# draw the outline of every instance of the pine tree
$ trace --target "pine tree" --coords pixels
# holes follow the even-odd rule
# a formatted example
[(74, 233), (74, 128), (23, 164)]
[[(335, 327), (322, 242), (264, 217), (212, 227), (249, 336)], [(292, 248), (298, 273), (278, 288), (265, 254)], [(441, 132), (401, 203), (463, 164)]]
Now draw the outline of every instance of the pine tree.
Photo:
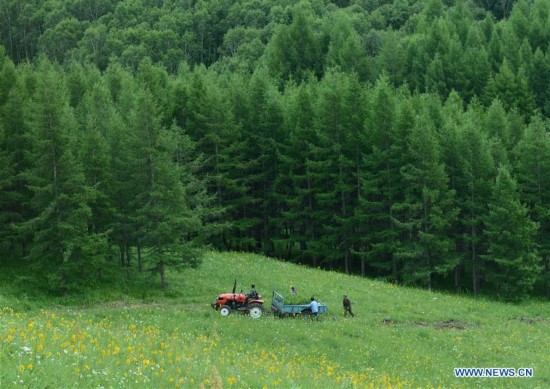
[(390, 277), (395, 281), (398, 277), (398, 265), (393, 254), (396, 248), (399, 232), (393, 220), (394, 204), (402, 199), (400, 195), (402, 191), (401, 176), (399, 170), (403, 163), (402, 159), (405, 143), (406, 129), (398, 126), (399, 116), (406, 115), (405, 102), (401, 106), (389, 84), (387, 78), (382, 78), (377, 81), (370, 100), (369, 109), (365, 123), (365, 143), (367, 148), (362, 152), (362, 161), (364, 165), (360, 175), (360, 189), (359, 204), (355, 213), (359, 230), (362, 235), (363, 248), (361, 255), (369, 266), (379, 274)]
[(529, 78), (531, 81), (531, 89), (533, 92), (536, 104), (546, 116), (550, 116), (550, 60), (549, 62), (550, 55), (548, 52), (544, 53), (540, 48), (537, 48), (533, 56), (532, 70)]
[(140, 157), (136, 153), (134, 139), (136, 134), (132, 129), (131, 118), (135, 103), (135, 98), (140, 91), (133, 77), (119, 66), (113, 66), (108, 69), (105, 78), (111, 94), (118, 115), (114, 117), (107, 135), (108, 145), (111, 152), (109, 170), (111, 172), (113, 181), (109, 191), (110, 201), (115, 209), (114, 223), (110, 236), (113, 243), (119, 248), (119, 262), (121, 267), (129, 268), (132, 256), (131, 248), (136, 247), (138, 251), (138, 266), (142, 271), (140, 248), (135, 235), (135, 228), (132, 216), (136, 208), (135, 200), (136, 194), (140, 192), (143, 181), (132, 179), (136, 169), (135, 158)]
[(316, 206), (313, 212), (314, 223), (323, 226), (322, 234), (311, 245), (317, 249), (319, 254), (329, 266), (339, 266), (349, 273), (351, 266), (351, 261), (353, 229), (352, 215), (357, 202), (357, 190), (355, 142), (354, 132), (360, 128), (358, 123), (354, 123), (352, 110), (355, 104), (351, 104), (350, 94), (352, 90), (351, 85), (356, 81), (353, 76), (333, 71), (328, 74), (320, 84), (315, 125), (319, 143), (312, 147), (312, 157), (307, 163), (315, 183), (315, 196)]
[(97, 236), (93, 265), (97, 269), (100, 279), (103, 279), (104, 268), (108, 264), (107, 259), (111, 257), (109, 240), (112, 236), (116, 223), (117, 213), (114, 201), (115, 176), (112, 169), (113, 165), (112, 138), (122, 126), (122, 121), (116, 112), (109, 92), (103, 80), (99, 79), (90, 89), (85, 92), (77, 109), (77, 115), (82, 129), (79, 135), (80, 140), (77, 152), (82, 163), (86, 186), (90, 188), (88, 193), (91, 216), (88, 222), (88, 231), (93, 232)]
[(326, 65), (327, 70), (331, 68), (336, 67), (342, 71), (348, 73), (354, 73), (358, 75), (360, 80), (368, 80), (373, 74), (373, 70), (369, 61), (369, 57), (367, 56), (360, 37), (353, 27), (352, 22), (348, 16), (342, 13), (336, 13), (333, 20), (330, 23), (329, 41), (326, 57)]
[(256, 106), (249, 95), (249, 80), (242, 77), (235, 77), (231, 82), (230, 94), (231, 108), (237, 120), (235, 132), (232, 137), (232, 142), (228, 148), (227, 153), (229, 157), (228, 163), (232, 165), (228, 173), (228, 192), (223, 206), (227, 209), (226, 215), (231, 221), (231, 230), (223, 236), (226, 247), (237, 250), (253, 251), (257, 249), (260, 244), (256, 234), (260, 229), (259, 224), (261, 219), (256, 216), (258, 200), (253, 190), (261, 165), (256, 156), (259, 151), (251, 139), (252, 132), (256, 125), (252, 119)]
[(527, 77), (527, 73), (524, 67), (520, 67), (515, 75), (509, 61), (505, 58), (502, 63), (498, 72), (494, 77), (490, 78), (484, 92), (484, 98), (487, 103), (494, 101), (495, 97), (499, 99), (503, 105), (504, 109), (508, 110), (515, 108), (519, 110), (522, 115), (530, 116), (535, 106), (535, 97), (530, 89)]
[(28, 119), (29, 113), (29, 96), (26, 92), (21, 78), (11, 61), (6, 60), (0, 71), (0, 164), (0, 186), (2, 193), (0, 197), (0, 251), (7, 256), (23, 257), (28, 254), (29, 245), (31, 241), (31, 235), (23, 228), (17, 228), (34, 215), (30, 202), (32, 194), (28, 187), (26, 173), (31, 167), (32, 144), (30, 123)]
[(395, 254), (403, 263), (404, 268), (402, 276), (405, 283), (423, 285), (431, 289), (434, 275), (439, 274), (448, 274), (457, 264), (454, 243), (449, 234), (457, 212), (454, 205), (454, 192), (448, 188), (448, 178), (441, 161), (440, 147), (433, 124), (429, 117), (424, 112), (418, 118), (408, 138), (408, 154), (406, 158), (408, 163), (401, 168), (402, 179), (405, 185), (403, 201), (394, 206), (396, 223), (401, 230), (401, 242)]
[(528, 208), (520, 202), (516, 182), (512, 177), (506, 167), (500, 167), (498, 173), (489, 206), (490, 211), (485, 220), (485, 230), (484, 234), (488, 245), (487, 254), (482, 256), (488, 263), (486, 278), (495, 286), (497, 295), (508, 300), (520, 300), (526, 297), (533, 287), (541, 270), (538, 254), (536, 248), (536, 236), (539, 225), (530, 219)]
[(136, 155), (129, 160), (132, 169), (128, 178), (132, 187), (137, 189), (131, 202), (134, 212), (130, 215), (135, 243), (151, 263), (155, 264), (153, 269), (160, 274), (162, 287), (166, 289), (165, 265), (193, 265), (199, 262), (196, 243), (204, 239), (203, 222), (207, 214), (206, 207), (208, 200), (203, 183), (194, 176), (199, 166), (193, 152), (193, 144), (176, 125), (168, 129), (161, 126), (154, 99), (148, 91), (138, 91), (129, 124), (132, 132), (129, 141)]
[(456, 180), (457, 198), (461, 212), (459, 219), (463, 242), (465, 246), (463, 250), (463, 268), (471, 272), (472, 294), (477, 295), (480, 289), (480, 283), (485, 267), (480, 255), (484, 254), (486, 249), (483, 237), (483, 223), (488, 212), (487, 205), (490, 199), (492, 183), (495, 175), (495, 163), (490, 148), (490, 142), (486, 133), (480, 130), (480, 115), (475, 109), (471, 108), (464, 114), (464, 121), (459, 128), (460, 155), (457, 160), (459, 167)]
[[(234, 168), (233, 159), (241, 143), (239, 139), (240, 133), (232, 108), (231, 102), (225, 95), (226, 91), (231, 89), (231, 82), (212, 72), (207, 72), (201, 68), (194, 71), (183, 94), (185, 105), (179, 114), (186, 119), (182, 121), (185, 131), (196, 144), (196, 152), (204, 157), (198, 172), (198, 175), (207, 179), (208, 193), (216, 199), (210, 206), (213, 213), (217, 213), (216, 223), (219, 228), (218, 233), (211, 237), (218, 248), (230, 249), (227, 244), (226, 233), (231, 224), (232, 206), (231, 201), (240, 194), (234, 194), (235, 183), (232, 177)], [(175, 99), (182, 98), (177, 95)]]
[(320, 76), (322, 71), (321, 50), (320, 39), (314, 31), (312, 27), (312, 18), (299, 6), (292, 11), (292, 24), (279, 26), (273, 35), (266, 49), (266, 55), (267, 65), (271, 72), (284, 82), (291, 79), (299, 82), (308, 79), (310, 74)]
[(244, 133), (248, 141), (248, 158), (257, 162), (258, 169), (256, 182), (251, 182), (253, 190), (253, 196), (257, 202), (257, 217), (261, 224), (259, 230), (260, 234), (256, 238), (264, 254), (273, 255), (274, 247), (271, 238), (279, 228), (274, 222), (280, 214), (279, 197), (275, 191), (274, 184), (279, 173), (280, 157), (280, 151), (283, 140), (282, 133), (283, 122), (282, 97), (273, 85), (271, 79), (265, 75), (260, 73), (252, 78), (249, 91), (250, 95), (249, 107), (257, 107), (251, 110), (250, 121), (243, 126)]
[[(445, 165), (445, 169), (449, 177), (449, 187), (456, 192), (459, 184), (459, 180), (461, 172), (460, 165), (461, 152), (460, 137), (460, 129), (464, 121), (463, 102), (459, 95), (453, 91), (449, 96), (444, 105), (442, 111), (442, 118), (443, 122), (438, 131), (440, 139), (442, 153), (442, 160)], [(459, 263), (454, 269), (454, 285), (457, 291), (460, 291), (461, 278), (463, 270)], [(453, 223), (452, 230), (452, 235), (456, 245), (459, 243), (457, 237), (461, 228), (459, 227), (458, 219)], [(459, 192), (456, 197), (458, 206)]]
[[(277, 238), (279, 246), (279, 255), (300, 262), (311, 262), (313, 256), (309, 251), (309, 242), (316, 239), (318, 227), (312, 221), (312, 213), (314, 205), (313, 183), (311, 173), (306, 162), (312, 158), (312, 146), (318, 143), (316, 133), (314, 129), (314, 116), (313, 97), (315, 93), (315, 85), (309, 84), (301, 84), (300, 86), (286, 85), (283, 104), (284, 118), (283, 138), (279, 158), (279, 173), (274, 184), (274, 188), (281, 211), (277, 224), (281, 227)], [(285, 253), (281, 253), (284, 245)]]
[(234, 84), (232, 99), (234, 115), (238, 119), (237, 134), (233, 138), (233, 143), (228, 150), (228, 155), (232, 155), (234, 165), (227, 176), (232, 188), (231, 200), (228, 204), (234, 220), (232, 237), (237, 249), (262, 251), (266, 255), (274, 254), (274, 244), (271, 238), (276, 235), (277, 225), (281, 210), (279, 205), (280, 197), (274, 190), (279, 170), (283, 120), (282, 96), (275, 87), (271, 78), (265, 71), (260, 69), (250, 79), (245, 85)]
[(94, 248), (95, 234), (89, 232), (87, 228), (91, 213), (88, 201), (89, 187), (86, 186), (82, 167), (76, 155), (77, 143), (76, 133), (77, 125), (71, 108), (68, 103), (68, 97), (60, 71), (45, 60), (41, 60), (37, 69), (38, 77), (32, 115), (33, 126), (34, 152), (35, 159), (27, 174), (29, 186), (34, 194), (31, 203), (37, 215), (25, 224), (33, 235), (33, 242), (29, 255), (34, 266), (47, 271), (54, 286), (60, 287), (63, 293), (68, 293), (69, 283), (75, 282), (71, 277), (77, 269), (82, 269)]
[(479, 25), (471, 25), (469, 30), (462, 61), (464, 72), (464, 87), (460, 92), (466, 102), (470, 102), (474, 96), (481, 96), (488, 80), (490, 69), (490, 64), (486, 47), (485, 39)]
[(531, 219), (540, 225), (536, 239), (543, 269), (541, 276), (545, 295), (550, 297), (550, 175), (550, 137), (547, 129), (540, 116), (535, 116), (527, 128), (523, 137), (514, 151), (519, 188), (522, 198), (530, 208)]

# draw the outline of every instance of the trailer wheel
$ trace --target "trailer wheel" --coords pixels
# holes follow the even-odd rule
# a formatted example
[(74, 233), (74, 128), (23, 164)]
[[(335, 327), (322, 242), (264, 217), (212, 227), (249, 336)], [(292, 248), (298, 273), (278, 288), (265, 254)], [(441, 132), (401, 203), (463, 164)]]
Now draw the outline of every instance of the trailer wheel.
[(229, 315), (231, 311), (231, 309), (227, 306), (225, 305), (221, 307), (220, 310), (219, 309), (221, 315), (224, 316), (224, 317)]
[(301, 314), (303, 318), (307, 318), (306, 319), (311, 317), (312, 313), (310, 309), (306, 309), (302, 311), (301, 310)]
[(249, 314), (252, 318), (256, 319), (262, 316), (262, 309), (258, 306), (254, 306), (249, 309)]

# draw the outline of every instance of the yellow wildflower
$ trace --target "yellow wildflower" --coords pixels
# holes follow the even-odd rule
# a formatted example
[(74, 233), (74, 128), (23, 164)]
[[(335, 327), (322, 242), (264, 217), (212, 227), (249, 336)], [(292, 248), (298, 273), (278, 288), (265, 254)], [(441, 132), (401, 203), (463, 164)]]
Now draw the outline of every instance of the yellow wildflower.
[(227, 379), (227, 383), (231, 385), (232, 384), (236, 383), (237, 379), (236, 377), (228, 377)]

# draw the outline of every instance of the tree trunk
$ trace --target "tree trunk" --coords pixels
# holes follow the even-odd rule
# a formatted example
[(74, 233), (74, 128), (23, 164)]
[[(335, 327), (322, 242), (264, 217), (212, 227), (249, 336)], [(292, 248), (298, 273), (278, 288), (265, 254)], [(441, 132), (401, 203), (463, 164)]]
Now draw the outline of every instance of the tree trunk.
[(62, 296), (66, 297), (68, 294), (68, 276), (66, 272), (67, 271), (62, 271), (61, 288), (61, 292)]
[(131, 263), (131, 249), (130, 245), (126, 244), (126, 266), (129, 267), (130, 267)]
[(549, 268), (550, 256), (547, 255), (545, 258), (544, 269), (543, 278), (544, 276), (544, 293), (546, 298), (550, 298), (550, 291), (548, 279)]
[(120, 245), (119, 246), (119, 252), (120, 264), (123, 269), (125, 266), (125, 252), (124, 245), (122, 244)]
[(455, 268), (454, 275), (455, 285), (455, 289), (457, 294), (461, 292), (461, 285), (460, 287), (461, 281), (461, 271), (460, 266), (456, 266)]
[(478, 286), (476, 262), (476, 256), (477, 256), (475, 243), (474, 238), (475, 240), (476, 232), (475, 227), (472, 227), (472, 251), (471, 255), (472, 265), (472, 291), (474, 296), (478, 296)]
[(475, 260), (473, 261), (472, 270), (472, 290), (474, 298), (478, 293), (477, 272)]
[(346, 239), (344, 246), (344, 261), (346, 275), (350, 273), (349, 254), (349, 251), (348, 242)]
[(161, 281), (161, 286), (164, 291), (166, 288), (165, 270), (165, 266), (163, 261), (160, 261), (158, 264)]
[(398, 280), (397, 261), (394, 254), (390, 254), (391, 256), (392, 275), (392, 277), (395, 284)]
[(429, 258), (428, 259), (428, 277), (427, 275), (428, 289), (430, 291), (432, 291), (432, 273), (430, 269), (431, 264)]

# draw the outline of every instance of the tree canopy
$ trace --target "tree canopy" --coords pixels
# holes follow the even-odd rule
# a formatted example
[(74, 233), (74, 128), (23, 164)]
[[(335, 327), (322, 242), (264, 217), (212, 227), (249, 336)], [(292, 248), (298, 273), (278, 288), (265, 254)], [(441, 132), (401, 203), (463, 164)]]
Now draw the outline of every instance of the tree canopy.
[(253, 251), (286, 260), (419, 286), (492, 294), (511, 300), (542, 292), (549, 296), (550, 264), (549, 222), (550, 2), (543, 0), (491, 1), (387, 1), (143, 0), (0, 0), (0, 255), (42, 271), (53, 286), (66, 293), (94, 273), (116, 269), (159, 272), (164, 286), (164, 267), (197, 265), (201, 248)]

